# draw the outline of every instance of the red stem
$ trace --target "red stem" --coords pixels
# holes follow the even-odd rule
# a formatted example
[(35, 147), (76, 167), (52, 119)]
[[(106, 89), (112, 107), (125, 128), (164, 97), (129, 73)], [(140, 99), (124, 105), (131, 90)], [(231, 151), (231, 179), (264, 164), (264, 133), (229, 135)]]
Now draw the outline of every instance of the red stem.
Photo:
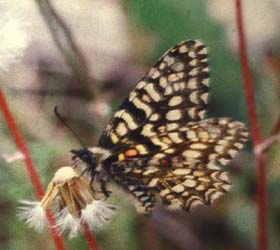
[[(236, 0), (236, 19), (238, 32), (239, 52), (242, 70), (245, 93), (249, 119), (252, 132), (253, 143), (255, 148), (262, 143), (262, 139), (259, 127), (259, 123), (257, 115), (252, 74), (251, 74), (247, 52), (246, 38), (245, 35), (243, 23), (242, 8), (242, 0)], [(257, 194), (258, 216), (258, 250), (268, 250), (267, 229), (267, 203), (266, 180), (266, 162), (265, 155), (262, 153), (256, 155), (257, 169)]]
[[(4, 116), (11, 133), (15, 141), (16, 145), (19, 150), (24, 156), (25, 164), (28, 172), (38, 200), (41, 200), (44, 194), (44, 190), (39, 176), (36, 170), (36, 168), (31, 158), (30, 154), (23, 137), (20, 131), (10, 110), (7, 102), (5, 97), (3, 93), (0, 88), (0, 108)], [(50, 223), (50, 228), (52, 236), (56, 246), (56, 250), (62, 250), (66, 249), (62, 237), (60, 237), (58, 232), (55, 226), (55, 220), (53, 215), (51, 211), (47, 211), (47, 217)], [(96, 250), (97, 246), (96, 241), (86, 224), (83, 225), (85, 235), (88, 242), (89, 248), (91, 250)]]
[[(21, 133), (9, 108), (8, 104), (4, 95), (0, 88), (0, 109), (3, 114), (9, 129), (13, 137), (15, 142), (18, 149), (24, 156), (25, 165), (30, 177), (31, 181), (36, 193), (38, 200), (42, 198), (44, 194), (44, 190), (39, 176), (36, 170), (36, 168), (32, 160), (24, 139)], [(60, 237), (57, 231), (54, 226), (55, 222), (53, 214), (48, 211), (47, 216), (50, 223), (50, 228), (55, 245), (57, 250), (64, 250), (65, 248), (64, 240)]]
[(85, 236), (87, 240), (89, 246), (89, 250), (97, 250), (97, 245), (96, 240), (92, 234), (92, 233), (89, 228), (88, 224), (84, 223), (83, 224), (83, 228)]

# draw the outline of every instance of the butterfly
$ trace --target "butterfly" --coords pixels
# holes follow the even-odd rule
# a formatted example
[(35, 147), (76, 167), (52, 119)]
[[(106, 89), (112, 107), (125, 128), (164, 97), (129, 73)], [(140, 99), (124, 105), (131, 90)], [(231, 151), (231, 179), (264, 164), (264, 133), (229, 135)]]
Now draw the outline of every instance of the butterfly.
[(135, 197), (139, 204), (138, 211), (149, 214), (153, 209), (157, 201), (161, 201), (164, 206), (170, 209), (178, 209), (189, 210), (201, 204), (210, 205), (218, 198), (229, 190), (230, 186), (229, 177), (225, 167), (247, 141), (248, 133), (246, 126), (242, 123), (228, 118), (215, 118), (205, 119), (206, 106), (209, 92), (209, 73), (207, 48), (200, 40), (186, 40), (169, 49), (137, 84), (120, 106), (118, 110), (109, 122), (101, 136), (97, 147), (85, 148), (70, 151), (74, 154), (74, 158), (86, 163), (86, 169), (92, 178), (92, 182), (98, 181), (105, 196), (111, 195), (105, 186), (108, 181), (113, 181)]

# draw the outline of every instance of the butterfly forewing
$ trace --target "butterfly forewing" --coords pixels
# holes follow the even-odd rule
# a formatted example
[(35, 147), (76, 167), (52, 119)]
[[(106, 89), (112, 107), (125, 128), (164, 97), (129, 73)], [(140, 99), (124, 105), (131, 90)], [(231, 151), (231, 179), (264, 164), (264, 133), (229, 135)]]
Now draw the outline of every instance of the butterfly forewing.
[(145, 141), (145, 137), (149, 137), (155, 135), (160, 132), (162, 124), (169, 125), (169, 129), (175, 129), (179, 126), (184, 125), (191, 121), (197, 121), (204, 118), (205, 110), (205, 105), (207, 102), (208, 94), (209, 78), (207, 58), (207, 51), (204, 45), (200, 41), (188, 40), (177, 45), (166, 52), (152, 68), (137, 84), (135, 88), (124, 101), (109, 123), (101, 137), (99, 145), (110, 150), (119, 150), (119, 144), (128, 144), (132, 141)]

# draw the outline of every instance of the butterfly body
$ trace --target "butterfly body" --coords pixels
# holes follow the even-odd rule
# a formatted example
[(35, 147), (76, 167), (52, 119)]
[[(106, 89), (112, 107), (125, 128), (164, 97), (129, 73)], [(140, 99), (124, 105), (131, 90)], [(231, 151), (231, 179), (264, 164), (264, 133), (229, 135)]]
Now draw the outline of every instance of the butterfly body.
[(170, 209), (183, 209), (188, 210), (200, 204), (210, 204), (229, 189), (230, 183), (224, 167), (243, 146), (247, 139), (248, 133), (244, 124), (227, 118), (204, 119), (209, 87), (209, 73), (206, 47), (198, 40), (189, 40), (176, 45), (165, 53), (152, 68), (137, 84), (112, 118), (101, 136), (98, 147), (73, 151), (74, 155), (84, 162), (92, 176), (98, 175), (105, 176), (115, 182), (133, 195), (141, 204), (141, 211), (147, 213), (152, 211), (157, 197)]

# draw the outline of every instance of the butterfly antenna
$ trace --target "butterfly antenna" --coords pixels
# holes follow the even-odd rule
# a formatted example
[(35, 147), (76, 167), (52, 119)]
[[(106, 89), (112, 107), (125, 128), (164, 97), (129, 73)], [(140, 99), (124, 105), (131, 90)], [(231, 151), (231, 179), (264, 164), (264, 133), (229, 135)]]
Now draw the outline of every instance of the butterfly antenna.
[(82, 147), (84, 147), (84, 144), (78, 135), (69, 125), (70, 124), (67, 124), (64, 118), (59, 114), (58, 110), (58, 106), (56, 105), (54, 108), (54, 112), (56, 116), (64, 126), (66, 126), (72, 133), (77, 140), (78, 140)]

